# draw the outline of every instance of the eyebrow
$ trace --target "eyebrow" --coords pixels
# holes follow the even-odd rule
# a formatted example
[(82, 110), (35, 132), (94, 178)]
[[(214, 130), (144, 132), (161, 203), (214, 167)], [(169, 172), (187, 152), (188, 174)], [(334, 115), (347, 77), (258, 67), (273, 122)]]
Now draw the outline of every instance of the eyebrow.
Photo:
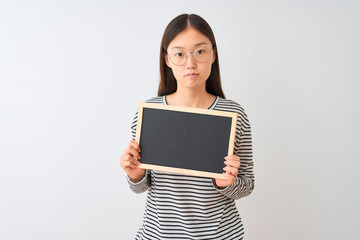
[[(203, 45), (207, 45), (209, 44), (205, 42), (201, 42), (194, 45), (196, 47)], [(175, 46), (171, 48), (171, 50), (175, 48), (178, 48), (183, 49), (184, 47), (179, 46)]]

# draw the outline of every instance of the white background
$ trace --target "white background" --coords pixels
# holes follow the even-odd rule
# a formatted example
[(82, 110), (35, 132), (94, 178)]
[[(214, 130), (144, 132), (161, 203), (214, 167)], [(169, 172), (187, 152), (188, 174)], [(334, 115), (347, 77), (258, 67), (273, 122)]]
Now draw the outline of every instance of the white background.
[(131, 192), (126, 184), (125, 175), (119, 165), (119, 159), (130, 138), (130, 125), (138, 103), (156, 95), (159, 77), (158, 58), (161, 37), (168, 22), (181, 13), (196, 13), (205, 18), (213, 29), (217, 40), (223, 85), (226, 96), (238, 102), (245, 108), (252, 125), (256, 183), (254, 193), (236, 202), (245, 226), (246, 239), (292, 240), (297, 239), (360, 239), (359, 145), (360, 15), (360, 2), (347, 0), (329, 1), (208, 1), (84, 1), (10, 1), (0, 1), (0, 240), (23, 239), (132, 239), (141, 223), (145, 202), (145, 194), (138, 195)]

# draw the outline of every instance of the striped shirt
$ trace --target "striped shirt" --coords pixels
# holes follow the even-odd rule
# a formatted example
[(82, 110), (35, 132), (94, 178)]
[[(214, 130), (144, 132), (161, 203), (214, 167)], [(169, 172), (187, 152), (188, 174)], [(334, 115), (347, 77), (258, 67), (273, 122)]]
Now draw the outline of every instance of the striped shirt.
[[(252, 154), (252, 145), (250, 125), (246, 114), (241, 106), (235, 102), (230, 100), (217, 97), (209, 109), (233, 112), (238, 113), (236, 133), (234, 149), (234, 154), (240, 157), (241, 164), (235, 183), (223, 189), (219, 189), (215, 184), (214, 179), (170, 173), (152, 170), (146, 170), (145, 176), (141, 181), (134, 183), (127, 177), (128, 184), (133, 192), (140, 193), (147, 191), (147, 197), (144, 215), (142, 224), (134, 239), (142, 239), (214, 239), (218, 240), (223, 239), (243, 239), (244, 229), (241, 219), (235, 204), (235, 200), (250, 194), (254, 188), (254, 180)], [(167, 105), (165, 96), (151, 98), (147, 102)], [(131, 127), (133, 140), (135, 138), (137, 119), (137, 113)]]

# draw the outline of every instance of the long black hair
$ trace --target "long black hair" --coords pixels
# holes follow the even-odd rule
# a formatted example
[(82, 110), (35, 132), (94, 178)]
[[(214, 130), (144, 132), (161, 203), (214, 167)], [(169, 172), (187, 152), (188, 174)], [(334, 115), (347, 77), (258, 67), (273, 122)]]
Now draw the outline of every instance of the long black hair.
[(209, 77), (206, 82), (206, 91), (211, 94), (225, 98), (221, 85), (219, 62), (217, 51), (215, 38), (212, 30), (208, 23), (204, 19), (199, 16), (195, 14), (182, 14), (173, 19), (168, 25), (165, 30), (162, 38), (160, 50), (160, 81), (158, 91), (158, 96), (167, 95), (176, 92), (177, 88), (176, 80), (171, 69), (167, 65), (165, 61), (165, 57), (167, 56), (167, 49), (172, 40), (180, 33), (184, 31), (188, 26), (192, 27), (197, 30), (208, 38), (212, 44), (215, 60), (212, 64), (211, 72)]

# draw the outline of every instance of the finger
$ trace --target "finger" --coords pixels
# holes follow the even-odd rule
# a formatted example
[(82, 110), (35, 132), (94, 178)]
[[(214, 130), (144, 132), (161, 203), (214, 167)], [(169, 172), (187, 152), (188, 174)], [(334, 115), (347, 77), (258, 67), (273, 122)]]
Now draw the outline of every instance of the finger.
[(139, 145), (136, 141), (132, 140), (129, 142), (129, 146), (132, 146), (137, 152), (141, 152), (140, 146)]
[(229, 166), (225, 166), (223, 169), (224, 171), (229, 173), (235, 176), (236, 175), (238, 174), (238, 168), (231, 167)]
[(240, 157), (235, 155), (229, 155), (225, 157), (225, 160), (240, 161)]
[(136, 162), (130, 161), (122, 161), (120, 165), (124, 168), (128, 168), (135, 169), (139, 167), (137, 166), (141, 163), (137, 164)]
[(123, 154), (124, 155), (131, 155), (137, 158), (137, 159), (141, 159), (139, 158), (141, 157), (137, 149), (136, 148), (135, 149), (133, 145), (129, 144), (127, 148), (125, 150)]
[(241, 164), (239, 161), (233, 161), (228, 160), (224, 161), (225, 165), (237, 168), (239, 168)]
[(235, 182), (236, 177), (230, 174), (225, 172), (224, 174), (223, 172), (223, 175), (227, 181), (229, 181), (233, 183), (234, 182)]
[(131, 162), (137, 165), (138, 165), (141, 163), (137, 160), (139, 159), (137, 159), (131, 155), (127, 154), (128, 155), (124, 155), (121, 157), (121, 161), (127, 162)]
[(236, 176), (238, 173), (238, 168), (236, 168), (227, 166), (223, 168), (224, 171), (231, 174), (231, 175)]
[(129, 146), (128, 149), (128, 153), (132, 156), (137, 159), (141, 159), (141, 155), (140, 154), (136, 149), (131, 146)]

